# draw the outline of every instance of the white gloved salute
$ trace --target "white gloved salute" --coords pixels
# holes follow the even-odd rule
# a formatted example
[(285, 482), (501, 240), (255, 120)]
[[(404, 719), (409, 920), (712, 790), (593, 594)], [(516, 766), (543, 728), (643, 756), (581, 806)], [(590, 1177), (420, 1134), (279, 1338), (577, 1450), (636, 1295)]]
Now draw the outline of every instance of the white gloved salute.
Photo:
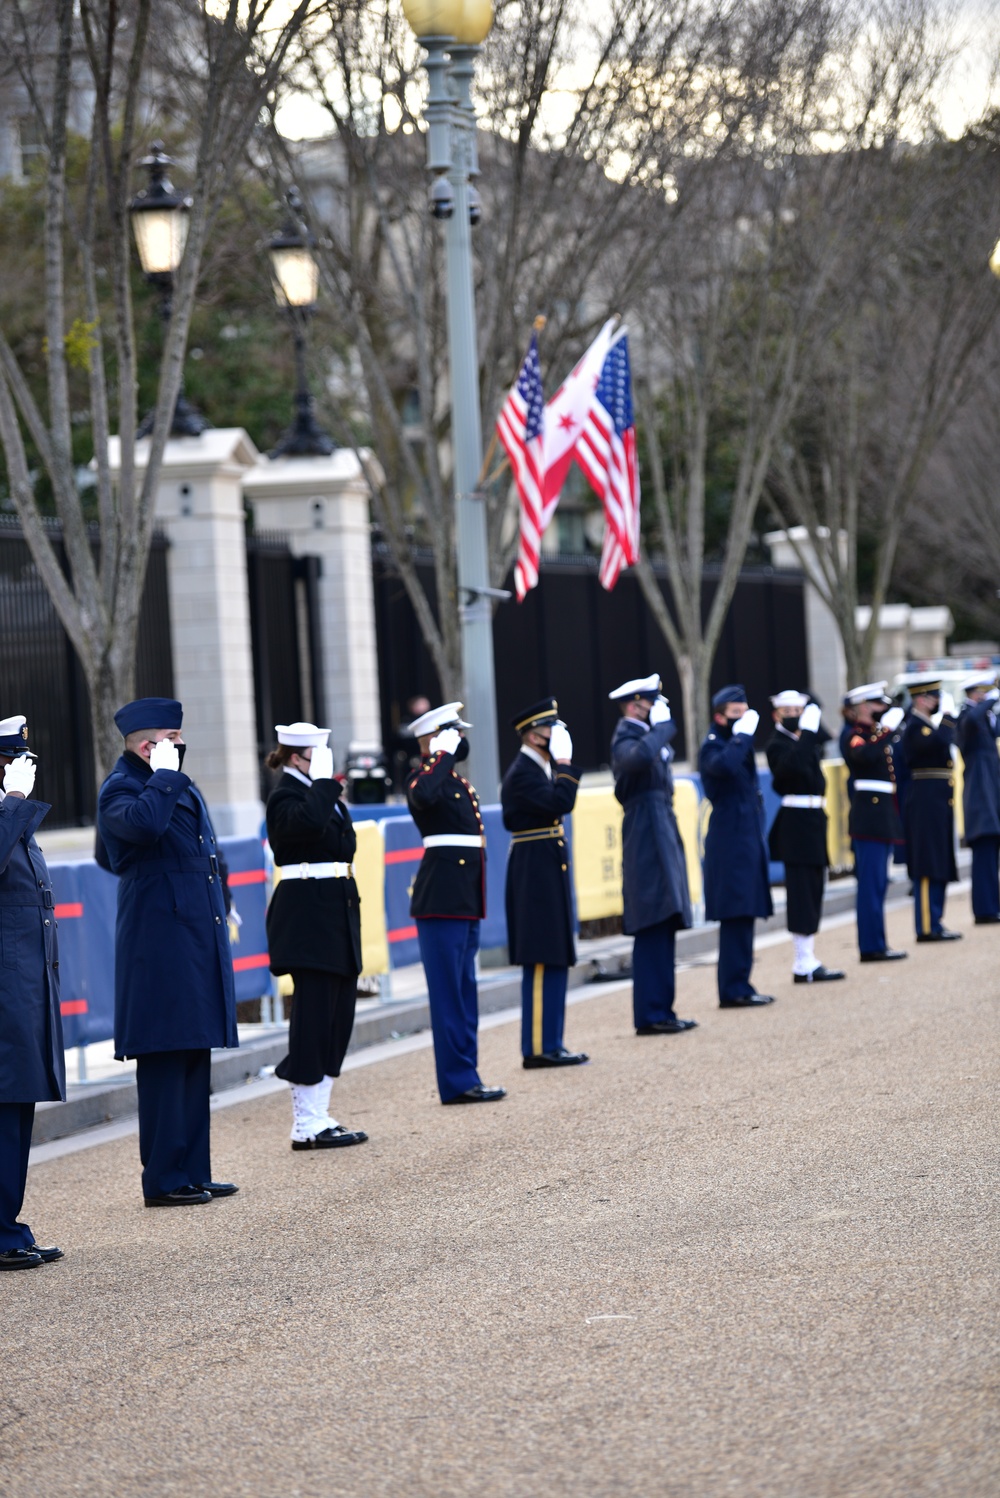
[(951, 693), (943, 691), (940, 698), (940, 712), (942, 717), (948, 717), (953, 718), (957, 717), (957, 712), (955, 700)]
[(557, 722), (552, 729), (549, 745), (549, 752), (551, 759), (557, 762), (572, 760), (573, 746), (571, 735), (563, 723)]
[(34, 786), (36, 770), (35, 761), (29, 756), (24, 755), (16, 757), (4, 768), (3, 787), (7, 794), (18, 794), (26, 798), (30, 797)]
[(889, 709), (881, 716), (880, 725), (883, 729), (893, 732), (899, 727), (903, 720), (905, 715), (903, 708), (897, 706)]
[(177, 747), (171, 740), (166, 738), (156, 742), (151, 752), (149, 762), (152, 771), (163, 770), (178, 771), (180, 766), (180, 759)]
[(461, 740), (461, 733), (456, 728), (445, 728), (431, 739), (429, 747), (432, 754), (442, 752), (454, 755)]
[(667, 699), (661, 695), (656, 698), (651, 707), (648, 720), (650, 725), (654, 727), (658, 725), (671, 720), (672, 714)]
[(821, 719), (821, 709), (814, 703), (810, 703), (802, 710), (799, 721), (800, 731), (815, 733), (819, 730)]
[(749, 709), (734, 723), (733, 734), (753, 736), (759, 723), (759, 713), (755, 710)]
[(334, 766), (332, 749), (327, 745), (315, 745), (312, 750), (309, 768), (310, 777), (313, 782), (332, 779)]
[(985, 694), (984, 700), (988, 702), (996, 702), (1000, 697), (1000, 687), (995, 686)]

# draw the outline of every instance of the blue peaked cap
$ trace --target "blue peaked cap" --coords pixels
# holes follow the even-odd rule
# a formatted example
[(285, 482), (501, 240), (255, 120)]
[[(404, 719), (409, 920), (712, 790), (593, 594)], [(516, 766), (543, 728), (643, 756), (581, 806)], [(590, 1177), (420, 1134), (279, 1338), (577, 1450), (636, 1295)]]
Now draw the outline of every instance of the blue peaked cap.
[(123, 737), (140, 730), (153, 729), (179, 730), (182, 724), (183, 710), (180, 701), (159, 697), (149, 697), (136, 700), (121, 707), (114, 715), (114, 720)]
[(722, 710), (727, 704), (747, 702), (746, 688), (741, 684), (731, 684), (722, 688), (715, 693), (711, 700), (713, 710)]

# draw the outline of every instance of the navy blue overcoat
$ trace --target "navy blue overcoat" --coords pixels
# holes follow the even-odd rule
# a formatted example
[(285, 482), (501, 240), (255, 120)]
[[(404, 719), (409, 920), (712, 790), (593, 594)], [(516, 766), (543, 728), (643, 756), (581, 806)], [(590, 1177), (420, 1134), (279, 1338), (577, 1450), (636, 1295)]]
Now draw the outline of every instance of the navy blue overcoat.
[(33, 834), (51, 807), (37, 799), (15, 799), (7, 796), (0, 803), (0, 1071), (0, 1103), (27, 1103), (65, 1099), (65, 1066), (59, 998), (58, 953), (52, 889), (46, 863)]
[(673, 810), (673, 783), (670, 764), (674, 753), (669, 746), (677, 731), (673, 720), (652, 727), (625, 716), (618, 723), (611, 743), (611, 766), (615, 779), (615, 795), (623, 807), (623, 929), (628, 934), (671, 920), (679, 930), (690, 927), (692, 918), (684, 848)]
[(581, 771), (574, 766), (553, 764), (551, 777), (531, 754), (520, 751), (507, 771), (501, 786), (501, 803), (504, 826), (515, 835), (509, 851), (506, 875), (505, 900), (510, 963), (523, 966), (571, 967), (576, 961), (570, 863), (562, 818), (573, 810)]
[(971, 842), (985, 838), (1000, 838), (1000, 756), (997, 751), (997, 739), (1000, 734), (1000, 726), (995, 711), (996, 704), (984, 701), (964, 707), (957, 724), (957, 740), (964, 762), (963, 804), (965, 842)]
[(706, 737), (699, 753), (699, 768), (705, 794), (713, 805), (705, 842), (704, 865), (705, 913), (708, 920), (771, 916), (773, 911), (768, 874), (768, 856), (764, 838), (764, 807), (758, 784), (752, 735), (738, 734), (726, 739), (713, 729)]
[(186, 774), (162, 769), (153, 772), (142, 758), (126, 752), (99, 791), (98, 826), (113, 871), (120, 876), (115, 953), (115, 1049), (117, 1058), (162, 1051), (237, 1046), (233, 973), (223, 889), (219, 873), (214, 832), (203, 800)]
[(911, 878), (949, 882), (957, 879), (954, 833), (954, 768), (951, 749), (955, 741), (955, 724), (946, 718), (936, 725), (914, 712), (903, 730), (900, 749), (909, 769), (909, 781), (902, 807), (903, 826), (906, 838), (907, 868)]

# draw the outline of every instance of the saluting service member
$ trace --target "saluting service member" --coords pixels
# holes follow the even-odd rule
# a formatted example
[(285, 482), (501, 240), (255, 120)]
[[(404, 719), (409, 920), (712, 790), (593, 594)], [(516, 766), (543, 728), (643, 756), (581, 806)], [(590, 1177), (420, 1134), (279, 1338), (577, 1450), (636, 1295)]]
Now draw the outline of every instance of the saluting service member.
[(706, 919), (719, 921), (718, 993), (721, 1008), (753, 1007), (773, 1003), (773, 997), (756, 992), (751, 982), (754, 920), (773, 914), (768, 873), (768, 856), (764, 838), (764, 809), (757, 778), (753, 740), (760, 714), (748, 708), (745, 687), (734, 684), (720, 689), (712, 698), (713, 726), (700, 748), (699, 765), (704, 792), (713, 805), (705, 841), (704, 875)]
[(795, 983), (816, 983), (844, 979), (844, 971), (825, 967), (815, 954), (814, 939), (820, 925), (827, 864), (827, 841), (826, 784), (821, 761), (820, 708), (803, 693), (788, 689), (771, 698), (775, 731), (765, 747), (775, 793), (781, 797), (781, 805), (769, 832), (770, 857), (785, 865), (786, 921), (794, 946), (793, 977)]
[(673, 811), (672, 748), (676, 728), (657, 673), (629, 681), (608, 694), (611, 700), (619, 702), (622, 714), (611, 742), (611, 765), (615, 780), (615, 795), (623, 807), (623, 930), (633, 936), (633, 1017), (638, 1036), (682, 1033), (696, 1027), (697, 1021), (678, 1018), (675, 1013), (675, 933), (692, 925), (684, 849)]
[(339, 781), (333, 778), (333, 754), (328, 745), (329, 731), (310, 723), (276, 725), (278, 747), (267, 756), (267, 767), (283, 772), (265, 808), (267, 835), (279, 877), (267, 913), (267, 938), (271, 972), (291, 975), (294, 985), (287, 1056), (275, 1067), (275, 1074), (290, 1083), (293, 1114), (291, 1148), (297, 1151), (352, 1146), (368, 1139), (365, 1131), (348, 1129), (328, 1114), (332, 1082), (339, 1076), (354, 1024), (358, 976), (362, 966), (359, 895), (352, 871), (357, 839)]
[(894, 749), (904, 710), (892, 707), (886, 692), (886, 681), (861, 685), (850, 690), (844, 698), (845, 726), (841, 735), (841, 751), (848, 771), (849, 827), (856, 872), (856, 915), (861, 962), (893, 961), (906, 958), (908, 953), (888, 948), (885, 929), (884, 905), (893, 850), (904, 842), (896, 790), (896, 767)]
[(566, 727), (559, 721), (557, 700), (549, 697), (520, 712), (511, 723), (521, 737), (521, 747), (502, 782), (501, 799), (504, 825), (512, 834), (506, 874), (506, 911), (510, 962), (522, 966), (522, 1053), (524, 1069), (580, 1065), (590, 1058), (583, 1052), (571, 1052), (563, 1043), (568, 971), (576, 963), (570, 859), (563, 816), (573, 811), (581, 772), (572, 765), (573, 743)]
[(475, 788), (454, 769), (468, 754), (468, 743), (461, 731), (471, 726), (460, 719), (461, 702), (453, 702), (424, 713), (410, 725), (420, 747), (421, 763), (407, 780), (407, 804), (423, 840), (424, 851), (414, 883), (410, 909), (415, 922), (427, 983), (439, 1094), (442, 1104), (488, 1103), (506, 1097), (505, 1088), (484, 1086), (477, 1071), (478, 998), (476, 968), (481, 922), (485, 915), (485, 832)]
[(115, 1058), (136, 1057), (142, 1190), (148, 1208), (202, 1204), (237, 1191), (235, 1184), (212, 1181), (210, 1162), (210, 1057), (212, 1047), (237, 1048), (233, 971), (225, 904), (214, 831), (203, 798), (181, 767), (184, 755), (181, 703), (172, 699), (146, 698), (125, 705), (114, 715), (126, 749), (99, 791), (98, 827), (112, 871), (119, 876), (115, 955)]
[(998, 704), (1000, 697), (995, 670), (971, 675), (963, 684), (966, 700), (958, 720), (956, 733), (964, 764), (963, 799), (965, 840), (972, 849), (972, 908), (976, 924), (1000, 924), (1000, 756), (997, 751), (997, 740), (1000, 735)]
[(947, 882), (957, 879), (954, 836), (954, 767), (952, 758), (957, 716), (954, 699), (942, 689), (940, 678), (932, 677), (909, 683), (913, 709), (901, 735), (900, 745), (911, 774), (903, 808), (903, 824), (907, 847), (907, 868), (913, 883), (917, 942), (941, 942), (961, 939), (961, 935), (942, 926)]
[(36, 1102), (65, 1100), (65, 1062), (59, 998), (58, 955), (53, 893), (48, 868), (33, 835), (51, 806), (33, 797), (36, 758), (29, 747), (26, 720), (22, 715), (0, 720), (0, 918), (3, 962), (0, 966), (0, 1271), (31, 1268), (63, 1258), (60, 1247), (38, 1245), (28, 1224), (18, 1221), (24, 1195)]

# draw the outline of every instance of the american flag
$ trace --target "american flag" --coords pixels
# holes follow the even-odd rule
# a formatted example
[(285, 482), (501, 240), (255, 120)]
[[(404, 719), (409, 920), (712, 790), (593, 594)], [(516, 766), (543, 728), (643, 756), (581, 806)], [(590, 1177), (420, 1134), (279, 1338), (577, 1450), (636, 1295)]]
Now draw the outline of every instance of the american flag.
[(536, 334), (533, 334), (516, 382), (500, 412), (496, 424), (498, 437), (509, 457), (520, 501), (519, 553), (515, 569), (515, 587), (518, 601), (522, 601), (528, 591), (537, 585), (540, 542), (547, 519), (542, 493), (544, 465), (543, 455), (545, 407)]
[(631, 377), (626, 330), (622, 328), (610, 346), (599, 377), (590, 411), (575, 451), (576, 460), (604, 505), (605, 533), (598, 580), (608, 590), (613, 589), (622, 568), (638, 561), (640, 497)]

